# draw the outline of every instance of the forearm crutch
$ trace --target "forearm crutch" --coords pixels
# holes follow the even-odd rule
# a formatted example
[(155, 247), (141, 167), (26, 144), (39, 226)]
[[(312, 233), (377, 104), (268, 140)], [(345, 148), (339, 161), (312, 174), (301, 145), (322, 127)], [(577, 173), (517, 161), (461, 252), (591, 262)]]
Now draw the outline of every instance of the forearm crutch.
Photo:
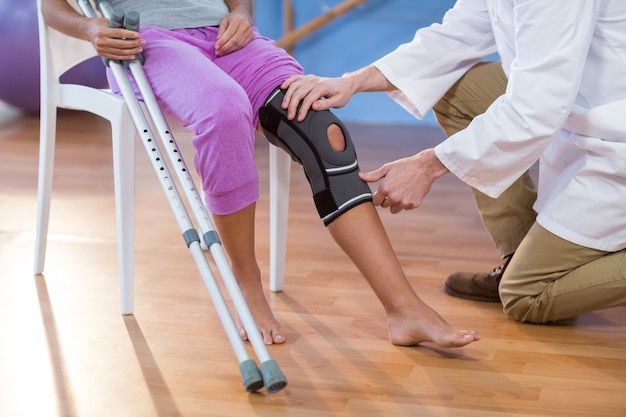
[[(255, 392), (265, 386), (268, 392), (277, 392), (285, 388), (287, 382), (277, 363), (270, 357), (261, 335), (236, 281), (224, 252), (218, 235), (168, 126), (143, 70), (143, 56), (133, 60), (124, 62), (109, 60), (104, 60), (111, 70), (126, 103), (136, 128), (147, 152), (181, 230), (184, 240), (191, 252), (206, 285), (219, 317), (237, 357), (245, 388), (249, 392)], [(183, 190), (188, 203), (199, 226), (205, 243), (218, 269), (260, 364), (250, 358), (203, 251), (200, 238), (190, 218), (165, 161), (154, 138), (150, 124), (133, 90), (125, 67), (129, 69), (142, 96), (153, 124), (158, 133), (161, 144), (166, 150), (170, 164), (174, 166), (178, 181)], [(102, 16), (110, 19), (111, 27), (124, 28), (139, 32), (139, 15), (136, 11), (126, 13), (120, 9), (113, 10), (107, 0), (95, 0)], [(96, 11), (88, 0), (76, 0), (83, 14), (88, 17), (97, 17)]]

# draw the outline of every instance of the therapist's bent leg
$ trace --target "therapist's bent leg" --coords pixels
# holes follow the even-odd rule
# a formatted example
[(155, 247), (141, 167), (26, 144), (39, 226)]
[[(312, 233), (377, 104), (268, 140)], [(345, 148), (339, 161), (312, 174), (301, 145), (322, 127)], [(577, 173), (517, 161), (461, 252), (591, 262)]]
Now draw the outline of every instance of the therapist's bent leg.
[[(454, 296), (481, 301), (499, 301), (498, 290), (498, 283), (512, 255), (534, 222), (537, 214), (532, 207), (537, 196), (535, 184), (527, 171), (503, 193), (496, 200), (473, 188), (471, 188), (483, 223), (500, 255), (506, 262), (489, 273), (461, 272), (452, 274), (446, 282), (445, 291)], [(452, 86), (433, 109), (439, 123), (446, 135), (450, 136), (468, 126), (475, 117), (485, 112), (490, 105), (506, 91), (507, 80), (499, 62), (478, 63)]]
[(520, 321), (536, 323), (545, 323), (577, 316), (584, 313), (617, 306), (626, 306), (626, 250), (615, 252), (607, 252), (589, 248), (569, 242), (549, 232), (536, 223), (521, 243), (502, 278), (500, 285), (500, 294), (505, 312)]
[[(477, 64), (452, 86), (437, 104), (433, 107), (437, 120), (445, 134), (449, 136), (467, 127), (475, 117), (485, 112), (490, 105), (505, 92), (507, 80), (499, 62), (491, 62)], [(497, 199), (492, 198), (475, 189), (472, 189), (483, 223), (488, 231), (499, 253), (503, 258), (513, 253), (535, 220), (536, 214), (532, 207), (536, 198), (536, 187), (529, 174), (525, 173)]]

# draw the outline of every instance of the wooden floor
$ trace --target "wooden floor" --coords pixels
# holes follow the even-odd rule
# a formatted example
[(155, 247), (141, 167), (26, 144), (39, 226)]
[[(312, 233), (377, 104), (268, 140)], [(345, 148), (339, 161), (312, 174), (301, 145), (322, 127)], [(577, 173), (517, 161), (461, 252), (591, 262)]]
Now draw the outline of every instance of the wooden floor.
[[(395, 347), (388, 342), (382, 308), (351, 263), (342, 255), (316, 216), (305, 179), (297, 167), (293, 168), (285, 292), (267, 295), (289, 336), (286, 345), (270, 347), (270, 352), (288, 378), (290, 386), (276, 394), (244, 392), (234, 353), (224, 334), (206, 290), (140, 146), (137, 161), (136, 284), (135, 315), (121, 316), (119, 306), (109, 130), (105, 122), (85, 113), (61, 113), (47, 263), (44, 276), (32, 275), (38, 153), (38, 118), (0, 107), (0, 417), (296, 416), (450, 416), (454, 417), (539, 416), (626, 416), (626, 309), (621, 308), (586, 314), (565, 323), (544, 326), (521, 324), (506, 317), (498, 304), (469, 302), (444, 295), (442, 284), (449, 273), (460, 270), (489, 270), (499, 262), (478, 218), (468, 189), (450, 175), (439, 180), (423, 208), (393, 216), (381, 211), (392, 242), (417, 293), (454, 325), (479, 331), (484, 339), (465, 348), (445, 350), (431, 346)], [(398, 127), (357, 125), (351, 127), (364, 170), (371, 169), (392, 158), (412, 153), (442, 138), (438, 128)], [(259, 140), (257, 153), (263, 191), (258, 207), (258, 255), (266, 283), (268, 272), (267, 144)], [(190, 152), (186, 138), (179, 145)]]

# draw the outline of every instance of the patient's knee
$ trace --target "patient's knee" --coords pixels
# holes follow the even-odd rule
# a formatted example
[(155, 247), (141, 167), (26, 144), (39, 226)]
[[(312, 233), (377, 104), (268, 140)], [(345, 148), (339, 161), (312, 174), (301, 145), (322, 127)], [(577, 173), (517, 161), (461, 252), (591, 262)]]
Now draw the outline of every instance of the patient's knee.
[(345, 150), (345, 138), (342, 130), (338, 125), (333, 123), (328, 126), (327, 131), (327, 135), (328, 141), (331, 147), (335, 151), (340, 152)]

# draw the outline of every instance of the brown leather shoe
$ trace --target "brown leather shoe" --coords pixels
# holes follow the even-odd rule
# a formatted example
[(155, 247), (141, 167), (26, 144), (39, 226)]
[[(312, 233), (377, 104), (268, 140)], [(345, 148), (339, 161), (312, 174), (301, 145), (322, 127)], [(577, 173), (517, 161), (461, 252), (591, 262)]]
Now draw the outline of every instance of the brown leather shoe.
[(498, 289), (499, 284), (503, 274), (510, 261), (512, 254), (504, 258), (504, 263), (488, 273), (458, 272), (451, 274), (446, 281), (444, 289), (447, 294), (457, 297), (476, 301), (493, 302), (499, 302), (500, 300)]

